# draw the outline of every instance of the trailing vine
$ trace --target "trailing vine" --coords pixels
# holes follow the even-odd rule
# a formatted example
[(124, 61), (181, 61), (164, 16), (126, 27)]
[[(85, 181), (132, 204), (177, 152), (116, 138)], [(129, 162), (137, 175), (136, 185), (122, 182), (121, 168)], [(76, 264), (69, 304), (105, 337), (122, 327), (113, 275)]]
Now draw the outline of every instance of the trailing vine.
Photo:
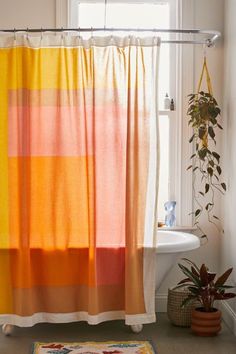
[[(193, 154), (190, 158), (192, 163), (186, 170), (192, 170), (193, 176), (193, 195), (195, 208), (192, 213), (194, 216), (194, 225), (198, 228), (201, 233), (201, 238), (207, 238), (206, 234), (199, 225), (199, 219), (203, 213), (207, 213), (208, 221), (216, 226), (220, 218), (213, 213), (215, 202), (215, 192), (223, 194), (226, 190), (226, 184), (220, 181), (222, 170), (220, 166), (220, 155), (216, 150), (216, 129), (223, 129), (219, 123), (220, 113), (221, 111), (216, 100), (211, 93), (201, 91), (196, 94), (189, 94), (188, 110), (187, 113), (190, 118), (188, 123), (192, 127), (194, 132), (188, 142), (193, 144)], [(201, 190), (196, 190), (196, 178), (200, 176), (201, 186), (202, 186)], [(205, 198), (207, 198), (207, 202), (203, 202)]]

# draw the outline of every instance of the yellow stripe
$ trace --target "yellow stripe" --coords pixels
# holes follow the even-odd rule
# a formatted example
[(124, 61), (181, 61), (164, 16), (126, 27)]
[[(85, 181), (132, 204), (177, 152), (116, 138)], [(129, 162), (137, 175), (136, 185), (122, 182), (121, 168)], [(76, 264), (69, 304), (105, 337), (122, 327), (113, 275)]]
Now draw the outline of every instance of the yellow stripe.
[[(102, 88), (111, 89), (118, 88), (124, 90), (124, 83), (126, 82), (125, 86), (130, 87), (131, 81), (135, 80), (135, 87), (142, 87), (144, 81), (148, 79), (139, 67), (143, 67), (143, 48), (125, 48), (121, 53), (117, 53), (119, 48), (112, 47), (100, 48), (92, 48), (86, 49), (82, 47), (74, 48), (46, 48), (36, 49), (24, 47), (16, 47), (7, 49), (0, 49), (0, 56), (8, 57), (9, 69), (9, 79), (8, 81), (9, 89), (16, 89), (23, 88), (40, 90), (41, 89), (73, 89)], [(136, 55), (136, 51), (140, 52), (137, 57), (136, 64), (130, 67), (130, 57)], [(145, 56), (146, 65), (150, 65), (150, 59), (147, 52)], [(105, 72), (107, 79), (103, 80)]]
[(0, 51), (0, 164), (1, 168), (0, 179), (0, 199), (1, 203), (0, 210), (0, 313), (7, 313), (12, 312), (11, 284), (9, 255), (8, 251), (9, 245), (9, 236), (8, 213), (8, 159), (7, 152), (8, 148), (7, 133), (7, 108), (8, 102), (7, 91), (6, 89), (8, 80), (7, 59), (7, 55), (3, 52)]
[[(24, 88), (33, 89), (48, 89), (52, 88), (59, 89), (67, 89), (86, 88), (91, 87), (92, 83), (91, 58), (91, 50), (87, 50), (74, 48), (47, 48), (37, 49), (18, 47), (3, 51), (8, 52), (9, 64), (11, 67), (10, 89)], [(79, 73), (83, 73), (83, 75), (79, 75)]]
[(6, 87), (7, 85), (7, 56), (0, 56), (0, 164), (1, 168), (0, 179), (0, 199), (1, 203), (0, 212), (0, 248), (4, 247), (4, 248), (8, 247), (8, 192), (8, 160), (7, 153), (8, 155), (7, 126), (7, 103), (8, 103)]

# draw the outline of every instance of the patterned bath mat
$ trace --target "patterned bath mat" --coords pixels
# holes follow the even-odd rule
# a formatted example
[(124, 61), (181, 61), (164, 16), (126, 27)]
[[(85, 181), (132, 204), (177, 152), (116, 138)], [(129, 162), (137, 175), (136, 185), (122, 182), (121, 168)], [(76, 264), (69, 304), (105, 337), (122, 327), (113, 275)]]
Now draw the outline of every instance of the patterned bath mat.
[(155, 349), (149, 341), (114, 341), (110, 342), (90, 342), (62, 343), (43, 343), (37, 342), (33, 344), (33, 354), (156, 354)]

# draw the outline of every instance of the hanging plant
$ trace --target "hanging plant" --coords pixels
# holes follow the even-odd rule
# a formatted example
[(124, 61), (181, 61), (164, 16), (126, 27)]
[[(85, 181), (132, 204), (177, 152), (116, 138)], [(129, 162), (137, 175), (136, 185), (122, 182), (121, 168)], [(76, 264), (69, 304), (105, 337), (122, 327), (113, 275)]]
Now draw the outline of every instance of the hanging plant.
[[(190, 158), (192, 162), (190, 166), (186, 169), (192, 170), (193, 176), (193, 195), (195, 208), (193, 212), (194, 218), (194, 225), (201, 231), (201, 238), (207, 238), (207, 236), (200, 226), (199, 219), (203, 213), (207, 213), (208, 221), (216, 225), (219, 218), (214, 214), (215, 196), (215, 192), (218, 192), (222, 194), (226, 191), (226, 184), (220, 181), (222, 170), (220, 164), (220, 155), (216, 147), (216, 132), (218, 129), (223, 130), (222, 126), (219, 124), (220, 114), (221, 111), (215, 98), (212, 93), (212, 88), (205, 58), (197, 93), (197, 94), (189, 94), (188, 108), (189, 124), (193, 129), (193, 134), (189, 140), (190, 143), (193, 144), (193, 154)], [(202, 81), (204, 72), (206, 72), (208, 92), (200, 91)], [(196, 188), (197, 177), (200, 182), (201, 187), (199, 191)]]

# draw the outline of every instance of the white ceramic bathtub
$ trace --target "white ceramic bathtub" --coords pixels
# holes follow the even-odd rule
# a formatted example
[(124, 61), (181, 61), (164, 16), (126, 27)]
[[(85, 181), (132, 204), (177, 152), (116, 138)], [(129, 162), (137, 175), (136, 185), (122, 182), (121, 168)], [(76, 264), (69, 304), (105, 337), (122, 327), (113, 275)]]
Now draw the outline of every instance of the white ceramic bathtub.
[(198, 237), (192, 234), (184, 232), (176, 231), (162, 230), (158, 230), (156, 238), (156, 291), (157, 291), (166, 275), (175, 264), (178, 258), (184, 253), (188, 251), (193, 250), (200, 247), (200, 241)]

